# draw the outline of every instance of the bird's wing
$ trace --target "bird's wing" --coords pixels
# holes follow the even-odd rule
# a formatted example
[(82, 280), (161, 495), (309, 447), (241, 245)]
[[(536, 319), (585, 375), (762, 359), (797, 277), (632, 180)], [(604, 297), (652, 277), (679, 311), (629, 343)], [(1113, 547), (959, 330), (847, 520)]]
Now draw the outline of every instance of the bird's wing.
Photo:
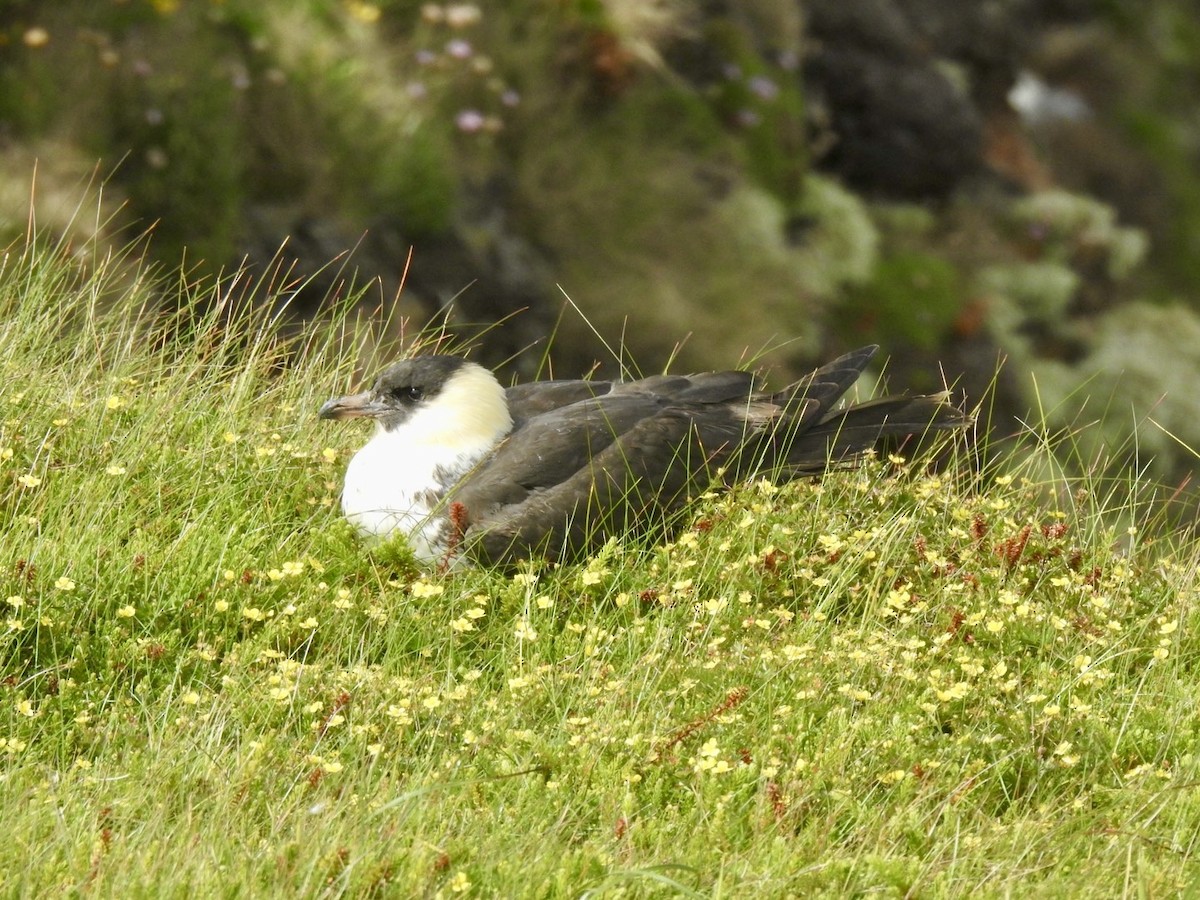
[[(608, 508), (595, 486), (613, 483), (614, 478), (646, 484), (660, 483), (665, 476), (686, 472), (688, 467), (672, 470), (684, 446), (723, 445), (743, 433), (745, 408), (753, 388), (753, 375), (742, 371), (686, 376), (662, 376), (611, 385), (609, 393), (548, 410), (525, 420), (489, 457), (458, 483), (446, 502), (459, 503), (468, 523), (477, 532), (495, 532), (491, 543), (508, 540), (498, 535), (514, 529), (529, 539), (531, 546), (554, 539), (566, 529), (565, 523), (588, 497), (597, 498), (598, 509)], [(695, 422), (705, 422), (703, 442), (694, 437)], [(650, 505), (663, 491), (644, 492)], [(616, 488), (599, 492), (611, 496)]]
[[(707, 488), (718, 470), (739, 447), (746, 433), (745, 400), (662, 405), (645, 415), (638, 414), (619, 432), (588, 431), (590, 438), (601, 438), (584, 450), (558, 451), (551, 440), (548, 455), (536, 460), (536, 442), (518, 435), (492, 459), (467, 477), (449, 499), (463, 504), (468, 524), (467, 549), (477, 560), (495, 563), (539, 553), (554, 558), (578, 556), (603, 544), (607, 536), (646, 529), (667, 520), (692, 493)], [(513, 466), (535, 476), (518, 485), (508, 475)], [(558, 474), (544, 478), (535, 461)]]
[(613, 382), (605, 381), (570, 380), (541, 381), (515, 385), (506, 389), (506, 398), (515, 428), (520, 428), (527, 421), (545, 413), (579, 402), (607, 395), (613, 389)]
[(463, 503), (468, 527), (465, 549), (479, 561), (497, 564), (539, 553), (552, 558), (572, 558), (602, 545), (607, 536), (651, 528), (668, 520), (688, 497), (708, 488), (718, 476), (726, 482), (762, 474), (784, 479), (817, 473), (874, 447), (881, 437), (919, 435), (928, 430), (956, 428), (969, 421), (941, 395), (886, 398), (842, 409), (833, 408), (875, 353), (876, 347), (863, 347), (829, 363), (775, 395), (754, 393), (750, 374), (734, 372), (613, 385), (607, 395), (536, 416), (503, 443), (494, 456), (465, 479), (450, 499)]

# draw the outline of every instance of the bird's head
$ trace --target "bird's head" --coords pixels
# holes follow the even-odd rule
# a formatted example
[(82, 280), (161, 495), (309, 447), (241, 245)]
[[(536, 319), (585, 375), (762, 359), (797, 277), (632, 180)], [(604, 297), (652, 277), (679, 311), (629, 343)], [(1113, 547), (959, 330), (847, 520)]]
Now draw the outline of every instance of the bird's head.
[(363, 392), (330, 400), (319, 409), (318, 416), (325, 419), (366, 417), (374, 419), (382, 431), (394, 432), (402, 428), (415, 439), (444, 443), (455, 443), (478, 440), (495, 441), (507, 434), (512, 423), (504, 390), (490, 371), (476, 364), (455, 356), (429, 355), (403, 360), (390, 366), (379, 375), (372, 388)]

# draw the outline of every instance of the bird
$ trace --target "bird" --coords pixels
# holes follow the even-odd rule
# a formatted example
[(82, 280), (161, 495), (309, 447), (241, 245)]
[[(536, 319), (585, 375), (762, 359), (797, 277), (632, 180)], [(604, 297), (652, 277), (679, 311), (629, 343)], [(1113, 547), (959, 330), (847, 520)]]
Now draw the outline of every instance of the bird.
[(328, 400), (317, 412), (321, 419), (371, 418), (376, 424), (374, 435), (348, 462), (342, 493), (343, 515), (367, 539), (389, 540), (402, 534), (418, 563), (445, 568), (465, 566), (512, 566), (530, 558), (561, 562), (583, 559), (615, 536), (671, 527), (690, 500), (714, 487), (763, 478), (783, 482), (851, 464), (885, 438), (900, 439), (964, 427), (971, 419), (952, 403), (947, 393), (889, 396), (856, 404), (836, 406), (879, 349), (873, 344), (845, 354), (776, 392), (758, 389), (754, 373), (738, 370), (686, 375), (657, 375), (631, 380), (546, 380), (504, 387), (490, 369), (458, 356), (430, 354), (403, 359), (385, 368), (368, 391)]

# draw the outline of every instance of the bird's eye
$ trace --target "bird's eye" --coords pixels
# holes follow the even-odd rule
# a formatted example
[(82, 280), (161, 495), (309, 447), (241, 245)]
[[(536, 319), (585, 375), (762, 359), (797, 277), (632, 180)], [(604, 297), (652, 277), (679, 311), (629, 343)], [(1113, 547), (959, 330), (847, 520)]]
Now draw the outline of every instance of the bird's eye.
[(395, 392), (399, 399), (409, 402), (416, 402), (422, 399), (423, 393), (421, 388), (414, 386), (405, 386), (398, 389)]

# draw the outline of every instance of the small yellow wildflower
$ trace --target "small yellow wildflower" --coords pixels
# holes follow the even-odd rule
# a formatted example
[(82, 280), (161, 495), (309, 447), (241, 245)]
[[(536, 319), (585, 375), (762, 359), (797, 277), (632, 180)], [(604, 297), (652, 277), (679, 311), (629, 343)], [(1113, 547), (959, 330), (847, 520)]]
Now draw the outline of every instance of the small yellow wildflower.
[(71, 579), (65, 576), (60, 576), (54, 583), (54, 587), (60, 591), (69, 592), (73, 591), (76, 587), (76, 583)]
[(434, 584), (420, 580), (412, 584), (411, 593), (414, 598), (422, 599), (435, 597), (444, 593), (444, 587), (438, 584)]
[(126, 605), (121, 607), (116, 611), (116, 615), (121, 618), (133, 618), (136, 614), (136, 610), (134, 606), (130, 605)]
[(116, 465), (109, 465), (105, 471), (108, 476), (122, 476), (128, 472), (124, 466)]
[(26, 474), (21, 476), (17, 479), (18, 483), (24, 487), (29, 488), (36, 488), (42, 484), (42, 479), (33, 475)]
[(22, 34), (22, 42), (28, 47), (32, 49), (37, 49), (43, 47), (50, 42), (50, 33), (44, 28), (35, 26), (28, 29)]
[(105, 403), (106, 409), (113, 411), (120, 409), (126, 405), (126, 401), (120, 396), (115, 394), (108, 397)]
[(321, 452), (322, 459), (327, 463), (332, 463), (336, 461), (338, 456), (337, 451), (331, 448), (324, 448)]
[(17, 712), (22, 716), (31, 717), (36, 716), (36, 711), (31, 701), (27, 699), (23, 699), (17, 702), (16, 707)]
[(451, 892), (459, 894), (466, 893), (473, 885), (465, 872), (459, 870), (450, 880), (448, 885)]
[(184, 704), (191, 705), (196, 705), (200, 699), (200, 694), (193, 690), (191, 690), (182, 695), (181, 700)]

